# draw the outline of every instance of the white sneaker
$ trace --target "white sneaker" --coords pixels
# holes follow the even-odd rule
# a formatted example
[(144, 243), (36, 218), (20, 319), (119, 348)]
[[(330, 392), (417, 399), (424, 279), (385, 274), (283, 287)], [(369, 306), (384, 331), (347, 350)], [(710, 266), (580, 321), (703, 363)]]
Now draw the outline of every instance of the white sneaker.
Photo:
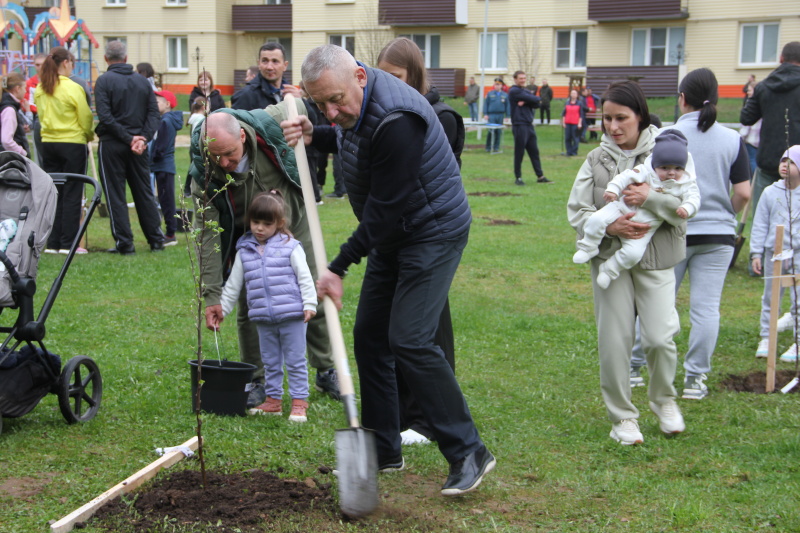
[(600, 272), (597, 277), (597, 283), (599, 287), (603, 289), (607, 289), (612, 281), (609, 275), (604, 272)]
[(590, 252), (583, 250), (577, 250), (573, 256), (573, 262), (576, 264), (582, 264), (587, 263), (590, 259), (594, 257), (599, 253), (599, 249), (596, 248)]
[(674, 434), (683, 432), (685, 429), (685, 423), (679, 408), (674, 400), (670, 398), (662, 404), (658, 405), (653, 402), (649, 403), (651, 409), (659, 419), (659, 426), (661, 431), (666, 434)]
[(631, 368), (630, 373), (630, 384), (631, 388), (639, 387), (641, 386), (645, 386), (644, 380), (641, 374), (640, 368)]
[(409, 429), (400, 433), (402, 445), (425, 444), (429, 444), (431, 441), (423, 435), (419, 433), (412, 429)]
[(764, 358), (768, 357), (769, 342), (769, 338), (761, 338), (758, 345), (755, 356), (757, 358)]
[(781, 355), (780, 360), (786, 362), (795, 362), (797, 359), (798, 350), (797, 348), (797, 344), (795, 343)]
[(789, 311), (782, 316), (778, 319), (777, 324), (777, 330), (779, 333), (782, 332), (787, 331), (792, 329), (794, 325), (794, 318)]
[(643, 436), (639, 429), (638, 421), (635, 419), (625, 419), (613, 424), (610, 434), (611, 438), (623, 445), (633, 445), (643, 443)]

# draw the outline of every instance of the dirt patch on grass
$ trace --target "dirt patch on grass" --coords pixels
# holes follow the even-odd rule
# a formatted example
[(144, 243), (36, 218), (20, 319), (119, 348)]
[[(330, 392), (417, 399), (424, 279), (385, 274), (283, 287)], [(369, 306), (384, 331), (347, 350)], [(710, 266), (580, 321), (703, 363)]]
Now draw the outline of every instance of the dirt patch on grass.
[(468, 196), (487, 197), (492, 197), (523, 196), (517, 193), (503, 192), (499, 192), (487, 191), (485, 192), (476, 192), (468, 193)]
[(487, 225), (492, 226), (501, 225), (499, 226), (508, 225), (519, 225), (522, 223), (514, 220), (504, 219), (493, 219), (489, 217), (476, 217), (487, 221)]
[(28, 499), (38, 494), (58, 475), (54, 473), (45, 473), (36, 478), (32, 477), (10, 478), (5, 480), (0, 483), (0, 496), (8, 496), (15, 499)]
[(303, 480), (281, 479), (274, 473), (255, 469), (246, 472), (226, 474), (207, 471), (207, 488), (202, 489), (201, 472), (190, 470), (175, 472), (157, 480), (145, 489), (127, 497), (127, 502), (118, 499), (101, 508), (92, 520), (92, 524), (110, 531), (118, 531), (121, 523), (130, 524), (132, 531), (148, 531), (157, 525), (170, 522), (184, 525), (199, 524), (212, 524), (219, 532), (247, 531), (264, 531), (264, 526), (291, 515), (328, 522), (338, 514), (338, 508), (331, 493), (331, 483), (310, 477)]
[[(721, 382), (722, 386), (729, 390), (739, 392), (747, 392), (763, 394), (766, 393), (766, 371), (762, 372), (753, 372), (742, 376), (731, 374)], [(775, 377), (775, 391), (777, 392), (796, 376), (795, 370), (781, 370), (776, 372)], [(789, 393), (796, 393), (800, 392), (800, 385), (793, 388)]]

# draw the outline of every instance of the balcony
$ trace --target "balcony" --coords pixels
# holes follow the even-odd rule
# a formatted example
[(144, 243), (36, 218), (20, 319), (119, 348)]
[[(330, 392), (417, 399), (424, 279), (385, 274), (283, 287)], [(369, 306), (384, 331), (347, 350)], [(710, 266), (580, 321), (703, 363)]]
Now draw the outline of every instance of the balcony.
[(260, 33), (271, 32), (292, 32), (292, 4), (279, 4), (277, 5), (232, 5), (232, 30), (237, 31), (260, 32)]
[(609, 67), (594, 67), (588, 66), (586, 72), (586, 85), (592, 88), (594, 94), (600, 96), (612, 82), (631, 80), (637, 81), (647, 97), (654, 97), (675, 96), (677, 90), (679, 73), (677, 64), (668, 66), (631, 66)]
[(467, 0), (379, 0), (379, 24), (388, 25), (395, 27), (412, 26), (459, 26), (468, 24), (468, 16)]
[(688, 17), (688, 11), (681, 10), (681, 0), (588, 0), (588, 19), (600, 22), (645, 21), (684, 19)]

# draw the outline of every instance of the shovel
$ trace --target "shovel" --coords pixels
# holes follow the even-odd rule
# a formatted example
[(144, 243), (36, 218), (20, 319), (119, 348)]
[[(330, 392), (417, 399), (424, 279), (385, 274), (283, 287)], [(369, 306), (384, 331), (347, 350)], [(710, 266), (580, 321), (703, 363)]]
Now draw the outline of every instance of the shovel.
[(737, 233), (735, 237), (735, 241), (734, 250), (729, 267), (729, 269), (734, 267), (737, 258), (745, 242), (746, 238), (743, 234), (748, 219), (750, 204), (750, 200), (748, 200), (742, 212), (741, 218), (737, 228)]
[[(349, 367), (338, 312), (332, 299), (327, 296), (322, 301), (335, 365), (339, 380), (340, 393), (349, 428), (337, 430), (335, 438), (339, 489), (339, 505), (344, 514), (353, 517), (366, 516), (375, 510), (378, 504), (377, 469), (377, 456), (374, 432), (360, 427), (354, 389)], [(295, 153), (312, 240), (313, 252), (318, 274), (327, 269), (327, 261), (311, 176), (307, 161), (305, 147), (301, 139), (295, 146)], [(287, 94), (284, 98), (289, 120), (294, 120), (298, 115), (294, 96)]]

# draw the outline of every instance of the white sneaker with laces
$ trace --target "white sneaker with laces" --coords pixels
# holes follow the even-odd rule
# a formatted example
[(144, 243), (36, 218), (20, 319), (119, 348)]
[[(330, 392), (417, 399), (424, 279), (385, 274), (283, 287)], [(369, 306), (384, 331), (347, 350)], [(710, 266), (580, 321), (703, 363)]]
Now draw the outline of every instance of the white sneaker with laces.
[(796, 342), (780, 356), (780, 360), (786, 362), (795, 362), (797, 359), (798, 351)]
[(412, 429), (409, 429), (400, 433), (402, 445), (425, 444), (429, 444), (431, 441), (423, 435), (419, 433)]
[(649, 403), (651, 410), (655, 413), (659, 420), (659, 426), (661, 431), (666, 434), (676, 434), (685, 431), (685, 423), (681, 413), (674, 399), (670, 398), (660, 405), (653, 402)]
[(769, 342), (769, 338), (761, 338), (758, 345), (755, 356), (757, 358), (764, 358), (768, 357)]
[(635, 419), (623, 419), (618, 422), (613, 424), (610, 434), (611, 438), (623, 445), (633, 445), (643, 443), (643, 436), (639, 429), (638, 421)]
[(693, 399), (700, 400), (704, 398), (708, 395), (708, 387), (704, 382), (707, 378), (707, 374), (701, 374), (698, 376), (686, 376), (684, 383), (684, 387), (682, 395), (682, 399)]
[(779, 333), (782, 332), (787, 331), (792, 329), (794, 325), (794, 318), (791, 314), (791, 312), (787, 312), (777, 320), (777, 330)]

